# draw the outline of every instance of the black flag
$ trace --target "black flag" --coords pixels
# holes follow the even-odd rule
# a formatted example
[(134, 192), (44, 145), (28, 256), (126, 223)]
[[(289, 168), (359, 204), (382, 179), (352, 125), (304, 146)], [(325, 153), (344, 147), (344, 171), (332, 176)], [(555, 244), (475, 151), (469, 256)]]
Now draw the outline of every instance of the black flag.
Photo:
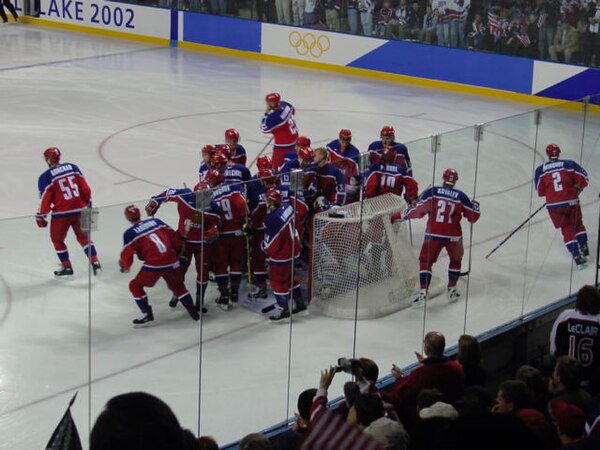
[(71, 400), (65, 413), (60, 422), (54, 431), (46, 447), (46, 450), (82, 450), (81, 442), (79, 436), (75, 423), (72, 417), (70, 409), (76, 399), (77, 393), (76, 393)]

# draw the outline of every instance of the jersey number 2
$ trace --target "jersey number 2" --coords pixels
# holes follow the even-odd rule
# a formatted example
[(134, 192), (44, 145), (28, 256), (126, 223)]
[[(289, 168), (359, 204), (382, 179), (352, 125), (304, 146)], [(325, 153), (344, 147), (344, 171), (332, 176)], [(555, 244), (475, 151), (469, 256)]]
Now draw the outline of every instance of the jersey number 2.
[(77, 184), (75, 181), (75, 177), (76, 176), (72, 175), (67, 177), (59, 179), (58, 182), (60, 188), (63, 195), (64, 200), (69, 200), (75, 197), (79, 197), (79, 189)]
[(559, 192), (563, 190), (563, 186), (561, 182), (561, 176), (560, 172), (553, 172), (552, 174), (554, 189), (555, 192)]
[[(454, 212), (455, 208), (455, 204), (452, 202), (448, 202), (445, 200), (438, 200), (437, 203), (436, 222), (441, 223), (448, 223), (448, 224), (452, 223), (452, 216)], [(447, 206), (449, 206), (450, 212), (447, 211)]]

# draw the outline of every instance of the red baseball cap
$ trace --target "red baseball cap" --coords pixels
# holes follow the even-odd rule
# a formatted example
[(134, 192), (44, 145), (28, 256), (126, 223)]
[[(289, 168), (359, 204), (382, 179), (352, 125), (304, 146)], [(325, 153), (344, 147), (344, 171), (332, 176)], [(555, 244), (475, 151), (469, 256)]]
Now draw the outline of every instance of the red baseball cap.
[(586, 418), (584, 412), (578, 407), (572, 404), (567, 403), (561, 400), (551, 403), (551, 413), (555, 420), (561, 434), (576, 435), (585, 435), (585, 430)]

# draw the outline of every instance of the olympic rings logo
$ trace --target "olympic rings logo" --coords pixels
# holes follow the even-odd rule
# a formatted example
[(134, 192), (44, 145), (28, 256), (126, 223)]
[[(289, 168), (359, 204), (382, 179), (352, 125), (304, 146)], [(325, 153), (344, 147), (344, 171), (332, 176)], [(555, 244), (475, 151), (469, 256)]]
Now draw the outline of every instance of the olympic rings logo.
[(307, 32), (302, 35), (299, 31), (292, 31), (289, 35), (288, 39), (290, 44), (295, 50), (298, 55), (302, 56), (306, 56), (309, 54), (315, 58), (321, 57), (331, 46), (329, 38), (325, 35), (321, 35), (317, 37), (311, 32)]

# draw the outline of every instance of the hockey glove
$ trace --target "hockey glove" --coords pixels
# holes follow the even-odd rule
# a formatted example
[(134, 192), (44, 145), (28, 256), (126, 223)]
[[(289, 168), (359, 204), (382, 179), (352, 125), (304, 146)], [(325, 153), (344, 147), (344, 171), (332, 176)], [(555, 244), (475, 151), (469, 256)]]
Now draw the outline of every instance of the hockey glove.
[(409, 208), (414, 206), (416, 203), (416, 198), (413, 197), (408, 195), (409, 194), (405, 194), (404, 197), (404, 199), (408, 205)]
[(205, 242), (210, 244), (214, 242), (218, 239), (219, 235), (219, 231), (217, 227), (216, 226), (212, 226), (204, 232), (204, 238)]
[(253, 235), (255, 231), (250, 222), (246, 222), (242, 227), (243, 234), (246, 236), (251, 236)]
[(160, 205), (156, 200), (152, 199), (147, 203), (146, 207), (145, 205), (145, 210), (148, 216), (154, 216), (158, 210)]
[(350, 180), (350, 185), (355, 186), (359, 186), (362, 184), (363, 178), (361, 175), (356, 175), (358, 176), (353, 176)]
[(121, 274), (122, 273), (127, 273), (129, 272), (129, 268), (125, 268), (122, 264), (121, 260), (119, 260), (119, 265)]
[(44, 215), (38, 214), (36, 214), (35, 218), (38, 227), (43, 228), (47, 227), (48, 223)]

